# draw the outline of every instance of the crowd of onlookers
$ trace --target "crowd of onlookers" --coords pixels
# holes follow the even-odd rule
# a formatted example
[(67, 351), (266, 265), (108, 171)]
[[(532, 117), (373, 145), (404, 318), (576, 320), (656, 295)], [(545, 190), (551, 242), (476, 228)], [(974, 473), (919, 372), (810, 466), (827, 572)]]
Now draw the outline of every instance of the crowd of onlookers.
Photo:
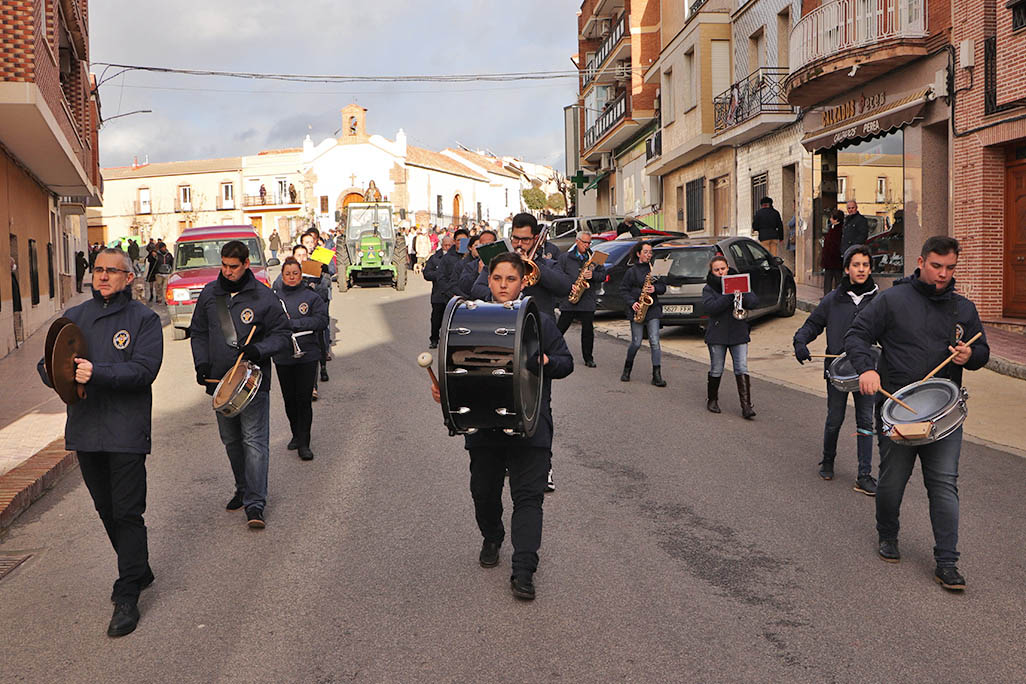
[[(432, 224), (421, 226), (402, 227), (398, 230), (400, 236), (405, 239), (408, 257), (408, 269), (413, 270), (418, 273), (422, 271), (429, 257), (437, 251), (441, 242), (446, 236), (452, 237), (458, 229), (467, 231), (471, 240), (476, 239), (484, 231), (494, 231), (487, 222), (469, 221), (464, 225), (458, 226), (454, 224), (443, 226)], [(499, 228), (500, 234), (505, 224), (500, 224)]]

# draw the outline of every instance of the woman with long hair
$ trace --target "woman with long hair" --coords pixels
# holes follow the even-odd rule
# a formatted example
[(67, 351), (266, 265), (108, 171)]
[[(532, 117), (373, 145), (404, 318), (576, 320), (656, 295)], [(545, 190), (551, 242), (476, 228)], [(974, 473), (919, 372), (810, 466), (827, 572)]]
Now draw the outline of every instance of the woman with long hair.
[[(652, 384), (658, 387), (665, 387), (667, 383), (663, 379), (661, 373), (661, 360), (660, 331), (662, 308), (657, 296), (666, 293), (666, 285), (649, 278), (651, 271), (653, 252), (652, 245), (646, 242), (640, 242), (632, 248), (628, 261), (629, 265), (621, 283), (620, 291), (627, 306), (626, 313), (631, 329), (631, 340), (627, 353), (621, 381), (629, 382), (635, 357), (641, 345), (644, 333), (648, 331), (653, 367)], [(648, 306), (643, 322), (639, 323), (634, 320), (642, 305), (639, 300), (643, 294), (651, 297), (652, 303)]]

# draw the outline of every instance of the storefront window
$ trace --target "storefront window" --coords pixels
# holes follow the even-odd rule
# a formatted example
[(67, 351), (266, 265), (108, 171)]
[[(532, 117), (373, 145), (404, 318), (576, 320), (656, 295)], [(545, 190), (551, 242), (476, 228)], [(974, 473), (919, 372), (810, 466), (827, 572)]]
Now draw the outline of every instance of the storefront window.
[(871, 250), (874, 273), (899, 276), (905, 272), (904, 255), (904, 182), (903, 131), (899, 129), (882, 137), (865, 141), (837, 150), (824, 150), (816, 154), (814, 166), (815, 208), (817, 217), (813, 248), (814, 263), (817, 271), (821, 271), (821, 255), (825, 233), (829, 228), (829, 214), (837, 208), (847, 214), (847, 202), (855, 200), (858, 212), (867, 220), (869, 230), (867, 244)]

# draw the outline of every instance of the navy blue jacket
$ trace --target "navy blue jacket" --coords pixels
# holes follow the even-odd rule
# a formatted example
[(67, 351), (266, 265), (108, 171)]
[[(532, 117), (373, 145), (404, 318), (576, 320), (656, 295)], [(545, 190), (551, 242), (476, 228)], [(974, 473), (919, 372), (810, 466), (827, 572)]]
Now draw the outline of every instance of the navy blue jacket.
[[(626, 269), (621, 282), (620, 291), (625, 303), (626, 308), (625, 312), (628, 320), (633, 321), (634, 312), (631, 307), (639, 300), (645, 279), (650, 271), (650, 263), (636, 263)], [(657, 296), (666, 293), (666, 284), (655, 279), (653, 283), (655, 290), (652, 296), (654, 302), (649, 308), (646, 314), (645, 322), (655, 319), (660, 319), (662, 314), (662, 307)]]
[[(260, 350), (259, 365), (263, 372), (260, 392), (270, 391), (271, 375), (271, 357), (291, 349), (289, 322), (278, 298), (271, 289), (253, 277), (252, 272), (247, 270), (245, 285), (234, 297), (229, 296), (228, 306), (239, 346), (243, 345), (252, 327), (257, 326), (251, 342)], [(219, 278), (206, 285), (198, 298), (190, 327), (190, 339), (195, 368), (204, 370), (207, 378), (220, 379), (228, 372), (237, 360), (239, 351), (229, 346), (223, 335), (217, 310), (216, 296), (228, 295)], [(206, 389), (208, 394), (213, 394), (216, 384), (208, 383)]]
[[(479, 274), (478, 269), (481, 259), (479, 258), (472, 258), (461, 262), (461, 269), (457, 285), (460, 296), (470, 297)], [(486, 273), (486, 268), (481, 270)]]
[[(817, 338), (825, 328), (827, 336), (827, 344), (826, 353), (831, 355), (844, 353), (844, 338), (856, 315), (868, 306), (878, 291), (872, 288), (864, 294), (857, 305), (847, 290), (852, 286), (846, 275), (838, 287), (823, 298), (801, 327), (794, 334), (793, 343), (807, 345)], [(833, 359), (827, 358), (824, 362), (824, 376), (825, 376)]]
[[(312, 331), (319, 334), (329, 326), (329, 319), (327, 305), (319, 294), (302, 283), (294, 287), (283, 285), (274, 288), (274, 292), (286, 306), (289, 316), (288, 324), (291, 332)], [(318, 334), (307, 334), (296, 338), (300, 348), (304, 355), (298, 359), (293, 358), (293, 349), (291, 342), (287, 351), (276, 354), (273, 358), (274, 363), (280, 365), (294, 365), (319, 361), (321, 357), (321, 347)]]
[(424, 279), (432, 282), (432, 288), (430, 300), (432, 304), (442, 304), (448, 302), (455, 291), (456, 287), (453, 271), (454, 260), (450, 258), (450, 254), (455, 254), (458, 260), (458, 253), (453, 247), (448, 254), (439, 249), (427, 260), (423, 270)]
[[(706, 345), (729, 345), (745, 344), (750, 341), (750, 324), (748, 320), (737, 320), (733, 316), (735, 294), (723, 294), (722, 278), (711, 273), (707, 274), (707, 284), (703, 287), (702, 299), (704, 311), (708, 318), (705, 335)], [(750, 311), (758, 306), (758, 297), (752, 292), (742, 294), (742, 307)], [(728, 269), (728, 276), (737, 274), (736, 269)]]
[[(576, 304), (570, 302), (567, 296), (559, 304), (561, 311), (577, 311), (594, 312), (597, 308), (597, 299), (596, 290), (605, 278), (605, 267), (593, 264), (593, 275), (589, 282), (591, 286), (583, 291), (581, 298)], [(588, 257), (579, 253), (575, 247), (560, 255), (558, 263), (560, 268), (570, 278), (571, 289)]]
[[(568, 295), (572, 282), (566, 275), (555, 261), (544, 257), (538, 257), (534, 260), (540, 271), (538, 284), (523, 289), (522, 296), (529, 296), (533, 298), (540, 311), (550, 317), (554, 317), (554, 310), (557, 303)], [(491, 294), (488, 284), (488, 270), (484, 268), (477, 278), (471, 292), (471, 297), (475, 299), (490, 300)]]
[(849, 247), (859, 244), (865, 244), (869, 235), (869, 227), (867, 219), (860, 212), (853, 215), (846, 215), (843, 223), (841, 241), (840, 252), (842, 257)]
[[(972, 302), (954, 291), (954, 278), (945, 289), (939, 292), (932, 286), (920, 280), (917, 268), (914, 274), (897, 281), (892, 287), (876, 296), (871, 304), (859, 313), (845, 335), (845, 350), (855, 370), (860, 374), (875, 368), (869, 346), (878, 343), (883, 347), (878, 369), (883, 388), (892, 392), (921, 379), (950, 355), (948, 348), (958, 339), (967, 341), (983, 328), (976, 308)], [(972, 344), (972, 353), (964, 368), (973, 371), (982, 367), (989, 361), (990, 350), (985, 335)], [(952, 362), (946, 365), (937, 376), (947, 378), (961, 386), (963, 367)]]
[[(330, 301), (330, 277), (327, 272), (326, 267), (323, 267), (320, 279), (304, 275), (303, 277), (302, 284), (318, 294), (324, 302)], [(278, 294), (284, 286), (282, 277), (279, 273), (272, 286), (272, 290)]]
[(500, 446), (516, 446), (536, 448), (551, 449), (554, 431), (551, 407), (551, 380), (565, 378), (573, 372), (573, 358), (552, 317), (543, 313), (540, 317), (542, 350), (550, 359), (544, 367), (541, 403), (541, 407), (535, 432), (530, 438), (508, 436), (501, 429), (480, 430), (474, 434), (465, 436), (465, 446), (467, 450), (483, 447)]
[(539, 251), (541, 255), (547, 258), (558, 262), (560, 257), (562, 256), (562, 252), (558, 246), (550, 242), (546, 242)]
[[(65, 433), (65, 448), (70, 451), (148, 454), (151, 450), (151, 429), (152, 385), (162, 364), (163, 348), (162, 325), (158, 315), (140, 302), (132, 300), (130, 290), (125, 289), (105, 301), (98, 291), (94, 290), (92, 299), (69, 309), (64, 315), (81, 328), (88, 345), (88, 356), (93, 365), (93, 376), (85, 386), (86, 397), (68, 406)], [(40, 360), (37, 369), (44, 383), (50, 386), (45, 370), (44, 360)]]

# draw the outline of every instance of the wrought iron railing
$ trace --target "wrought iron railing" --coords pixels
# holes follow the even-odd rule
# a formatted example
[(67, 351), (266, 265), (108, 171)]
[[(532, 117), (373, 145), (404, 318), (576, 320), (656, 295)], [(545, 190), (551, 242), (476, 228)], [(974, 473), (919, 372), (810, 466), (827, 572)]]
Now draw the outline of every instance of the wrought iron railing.
[(243, 195), (242, 207), (291, 205), (302, 204), (301, 194), (297, 192), (294, 200), (291, 193), (278, 194), (276, 193), (268, 193), (264, 195), (253, 195), (249, 194)]
[(699, 12), (701, 8), (705, 5), (708, 0), (694, 0), (690, 5), (688, 15), (690, 17)]
[(646, 140), (646, 162), (661, 156), (662, 152), (661, 145), (661, 129), (655, 132), (654, 135)]
[(626, 91), (607, 104), (595, 123), (584, 132), (584, 150), (590, 149), (614, 126), (626, 117), (627, 95)]
[(791, 33), (790, 48), (790, 68), (792, 73), (815, 61), (849, 49), (868, 46), (884, 40), (907, 38), (927, 38), (926, 0), (832, 0), (811, 11), (798, 21)]
[(743, 80), (733, 84), (729, 89), (714, 98), (714, 133), (720, 133), (763, 113), (793, 113), (793, 107), (788, 104), (781, 85), (788, 74), (788, 69), (780, 67), (761, 67)]
[(629, 34), (627, 27), (626, 15), (623, 15), (611, 29), (610, 33), (603, 41), (596, 52), (588, 61), (585, 69), (584, 78), (584, 85), (588, 85), (596, 77), (599, 70), (603, 63), (609, 56), (623, 38)]
[(999, 112), (997, 100), (997, 36), (990, 36), (984, 39), (984, 113), (989, 115)]

